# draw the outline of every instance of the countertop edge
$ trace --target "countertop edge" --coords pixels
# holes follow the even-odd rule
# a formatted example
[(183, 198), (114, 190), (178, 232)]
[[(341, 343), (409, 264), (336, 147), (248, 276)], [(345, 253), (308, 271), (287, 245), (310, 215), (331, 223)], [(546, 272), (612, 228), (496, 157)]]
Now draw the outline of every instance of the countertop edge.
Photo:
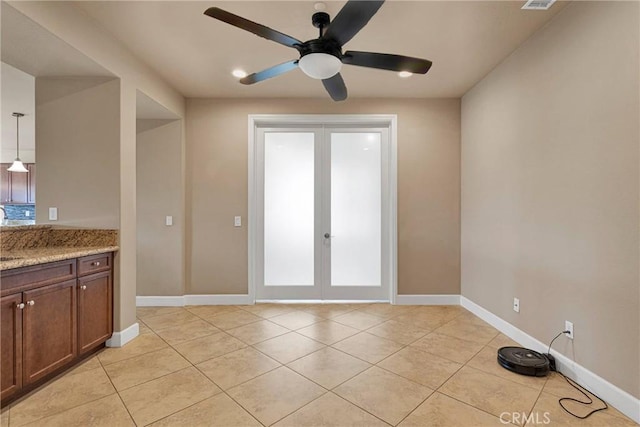
[[(30, 266), (75, 258), (103, 253), (119, 251), (119, 246), (101, 246), (97, 247), (84, 247), (80, 248), (60, 247), (49, 247), (45, 248), (47, 253), (42, 255), (37, 254), (37, 249), (29, 250), (36, 252), (33, 256), (29, 257), (28, 255), (20, 258), (4, 261), (0, 261), (0, 271), (9, 270), (22, 267)], [(59, 253), (55, 253), (56, 250), (62, 251)], [(12, 256), (11, 255), (4, 253), (8, 256)]]

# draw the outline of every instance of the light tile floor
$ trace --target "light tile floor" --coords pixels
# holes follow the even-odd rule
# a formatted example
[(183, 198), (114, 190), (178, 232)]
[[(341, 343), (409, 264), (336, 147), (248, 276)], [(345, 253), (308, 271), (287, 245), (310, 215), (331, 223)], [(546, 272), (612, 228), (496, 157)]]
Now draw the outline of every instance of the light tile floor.
[(558, 406), (558, 397), (578, 396), (559, 375), (542, 378), (524, 377), (504, 370), (496, 363), (496, 348), (515, 343), (460, 306), (394, 306), (386, 304), (338, 305), (287, 305), (261, 304), (252, 306), (139, 307), (140, 336), (123, 348), (105, 350), (2, 411), (0, 427), (35, 426), (222, 426), (226, 427), (257, 426), (502, 426), (504, 420), (527, 425), (626, 426), (637, 425), (614, 409), (598, 413), (583, 422), (570, 416)]

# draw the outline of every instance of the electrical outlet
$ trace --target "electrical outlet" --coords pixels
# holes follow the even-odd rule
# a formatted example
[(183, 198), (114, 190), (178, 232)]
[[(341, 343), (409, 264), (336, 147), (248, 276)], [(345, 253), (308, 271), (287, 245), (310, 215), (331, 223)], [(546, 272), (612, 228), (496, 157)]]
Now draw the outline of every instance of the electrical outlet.
[(513, 301), (513, 310), (518, 313), (520, 312), (520, 302), (518, 298), (514, 298)]
[(52, 221), (57, 221), (58, 219), (58, 211), (57, 207), (49, 207), (49, 220)]
[(574, 330), (573, 323), (569, 321), (565, 321), (565, 328), (564, 330), (569, 332), (565, 332), (565, 336), (570, 339), (573, 340), (574, 338)]

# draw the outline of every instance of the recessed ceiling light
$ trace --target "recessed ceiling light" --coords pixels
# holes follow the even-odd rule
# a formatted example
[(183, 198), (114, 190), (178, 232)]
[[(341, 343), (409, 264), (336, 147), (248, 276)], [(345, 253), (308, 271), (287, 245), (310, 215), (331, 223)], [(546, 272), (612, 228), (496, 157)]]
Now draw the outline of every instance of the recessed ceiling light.
[(547, 10), (554, 4), (556, 0), (528, 0), (525, 4), (525, 5), (521, 7), (521, 9), (526, 10)]
[(247, 72), (243, 71), (245, 70), (238, 69), (236, 69), (232, 71), (232, 75), (237, 78), (243, 78), (247, 76)]
[(398, 73), (398, 76), (402, 78), (407, 78), (413, 75), (413, 73), (406, 71), (402, 71)]

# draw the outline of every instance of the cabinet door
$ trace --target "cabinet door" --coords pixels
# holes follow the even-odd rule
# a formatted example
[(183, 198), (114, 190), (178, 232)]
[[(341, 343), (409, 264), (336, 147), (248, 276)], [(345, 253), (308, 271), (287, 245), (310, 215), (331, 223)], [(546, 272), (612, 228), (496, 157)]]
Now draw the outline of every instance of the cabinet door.
[(28, 191), (28, 173), (20, 172), (11, 172), (11, 201), (14, 203), (27, 203), (28, 197), (27, 195)]
[(21, 293), (0, 298), (0, 332), (1, 352), (0, 381), (1, 385), (0, 392), (0, 401), (12, 395), (22, 387), (22, 317), (23, 309), (19, 308), (22, 301), (22, 293)]
[(0, 166), (0, 203), (11, 202), (11, 181), (10, 176), (11, 178), (11, 173), (7, 169), (11, 164), (2, 163)]
[(77, 291), (78, 297), (78, 353), (82, 354), (100, 345), (110, 338), (113, 331), (112, 322), (112, 279), (110, 270), (105, 272), (99, 273), (79, 278)]
[(76, 354), (77, 342), (76, 315), (76, 279), (48, 286), (22, 293), (25, 304), (23, 316), (23, 380), (25, 384), (36, 381), (73, 360)]
[(27, 203), (35, 203), (36, 197), (35, 199), (36, 181), (36, 163), (26, 164), (28, 171), (28, 198)]

